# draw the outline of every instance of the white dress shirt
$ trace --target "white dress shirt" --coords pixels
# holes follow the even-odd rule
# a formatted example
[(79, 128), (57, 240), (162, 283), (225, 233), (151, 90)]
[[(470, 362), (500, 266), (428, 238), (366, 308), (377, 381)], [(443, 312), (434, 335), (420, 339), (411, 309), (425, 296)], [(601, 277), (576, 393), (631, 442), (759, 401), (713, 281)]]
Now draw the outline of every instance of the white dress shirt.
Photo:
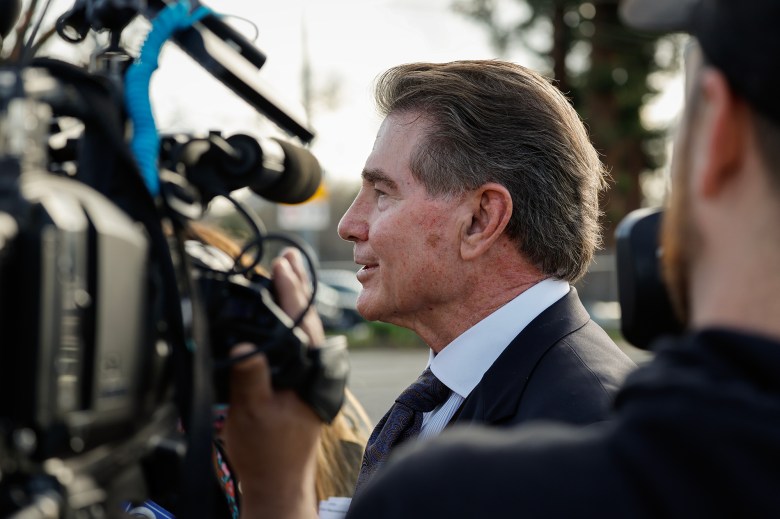
[(446, 402), (429, 413), (424, 413), (422, 426), (419, 438), (428, 438), (439, 434), (449, 422), (462, 403), (481, 380), (483, 376), (514, 338), (534, 319), (546, 309), (566, 295), (570, 289), (569, 282), (557, 279), (549, 278), (536, 284), (467, 330), (435, 355), (431, 349), (428, 364), (436, 377), (452, 390), (452, 394)]
[[(463, 333), (449, 344), (436, 356), (431, 349), (428, 363), (433, 373), (453, 392), (446, 402), (432, 411), (423, 415), (423, 423), (418, 438), (428, 438), (438, 435), (449, 422), (462, 403), (480, 381), (485, 373), (514, 338), (534, 319), (547, 308), (569, 293), (570, 287), (567, 281), (547, 278), (530, 288)], [(319, 512), (321, 518), (344, 519), (351, 502), (350, 498), (334, 498), (320, 502)]]

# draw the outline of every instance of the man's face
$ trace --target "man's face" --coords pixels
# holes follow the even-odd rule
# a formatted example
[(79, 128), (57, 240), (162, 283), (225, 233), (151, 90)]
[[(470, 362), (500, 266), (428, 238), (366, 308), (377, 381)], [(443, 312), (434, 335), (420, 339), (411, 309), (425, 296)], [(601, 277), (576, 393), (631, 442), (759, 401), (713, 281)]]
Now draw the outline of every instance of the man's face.
[(415, 323), (424, 320), (426, 315), (453, 301), (459, 281), (457, 269), (459, 262), (459, 215), (463, 216), (462, 197), (430, 197), (422, 184), (413, 177), (409, 167), (410, 157), (429, 126), (427, 121), (414, 113), (390, 114), (380, 127), (373, 149), (365, 164), (361, 189), (353, 203), (341, 220), (338, 231), (341, 238), (354, 242), (354, 261), (363, 266), (356, 276), (364, 287), (357, 301), (357, 309), (366, 319), (390, 322), (415, 329)]

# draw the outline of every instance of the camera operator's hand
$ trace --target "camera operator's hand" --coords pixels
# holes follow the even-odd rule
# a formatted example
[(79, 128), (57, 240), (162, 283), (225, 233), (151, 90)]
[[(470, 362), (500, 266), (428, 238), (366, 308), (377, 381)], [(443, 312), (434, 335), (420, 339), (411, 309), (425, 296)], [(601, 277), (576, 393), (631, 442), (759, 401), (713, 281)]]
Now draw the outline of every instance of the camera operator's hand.
[[(259, 517), (288, 518), (316, 517), (315, 474), (317, 449), (323, 424), (310, 407), (301, 401), (293, 391), (273, 391), (270, 371), (265, 356), (253, 355), (235, 365), (231, 371), (230, 408), (223, 433), (227, 452), (240, 483), (241, 491), (241, 517), (246, 519)], [(251, 344), (241, 344), (233, 348), (231, 356), (239, 356), (254, 350)]]
[[(300, 251), (293, 248), (287, 248), (272, 262), (272, 276), (277, 300), (281, 308), (293, 319), (297, 319), (307, 306), (312, 292), (311, 283)], [(319, 346), (324, 343), (325, 337), (322, 323), (313, 305), (307, 312), (299, 326), (308, 336), (312, 345)]]

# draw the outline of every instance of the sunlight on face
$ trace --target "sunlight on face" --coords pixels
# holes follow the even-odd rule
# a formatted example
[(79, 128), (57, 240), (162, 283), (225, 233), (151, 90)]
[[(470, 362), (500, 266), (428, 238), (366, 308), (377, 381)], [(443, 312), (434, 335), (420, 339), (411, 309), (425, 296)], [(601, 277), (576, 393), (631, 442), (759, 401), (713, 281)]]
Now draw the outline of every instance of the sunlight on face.
[(366, 319), (386, 321), (414, 328), (413, 322), (451, 300), (457, 286), (457, 277), (453, 271), (458, 263), (458, 232), (457, 217), (459, 200), (455, 198), (431, 198), (421, 183), (414, 178), (409, 168), (411, 154), (423, 137), (428, 124), (414, 114), (391, 114), (384, 121), (379, 131), (374, 148), (365, 165), (361, 190), (338, 226), (341, 238), (354, 242), (354, 260), (363, 267), (356, 275), (364, 287), (356, 303), (359, 311)]

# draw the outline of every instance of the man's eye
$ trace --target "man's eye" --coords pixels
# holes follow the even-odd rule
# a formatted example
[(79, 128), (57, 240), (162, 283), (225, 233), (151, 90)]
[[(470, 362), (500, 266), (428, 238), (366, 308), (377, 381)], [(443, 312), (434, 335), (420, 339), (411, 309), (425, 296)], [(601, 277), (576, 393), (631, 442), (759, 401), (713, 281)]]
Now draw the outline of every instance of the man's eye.
[(387, 195), (386, 194), (383, 190), (376, 187), (373, 188), (375, 196), (379, 197)]

